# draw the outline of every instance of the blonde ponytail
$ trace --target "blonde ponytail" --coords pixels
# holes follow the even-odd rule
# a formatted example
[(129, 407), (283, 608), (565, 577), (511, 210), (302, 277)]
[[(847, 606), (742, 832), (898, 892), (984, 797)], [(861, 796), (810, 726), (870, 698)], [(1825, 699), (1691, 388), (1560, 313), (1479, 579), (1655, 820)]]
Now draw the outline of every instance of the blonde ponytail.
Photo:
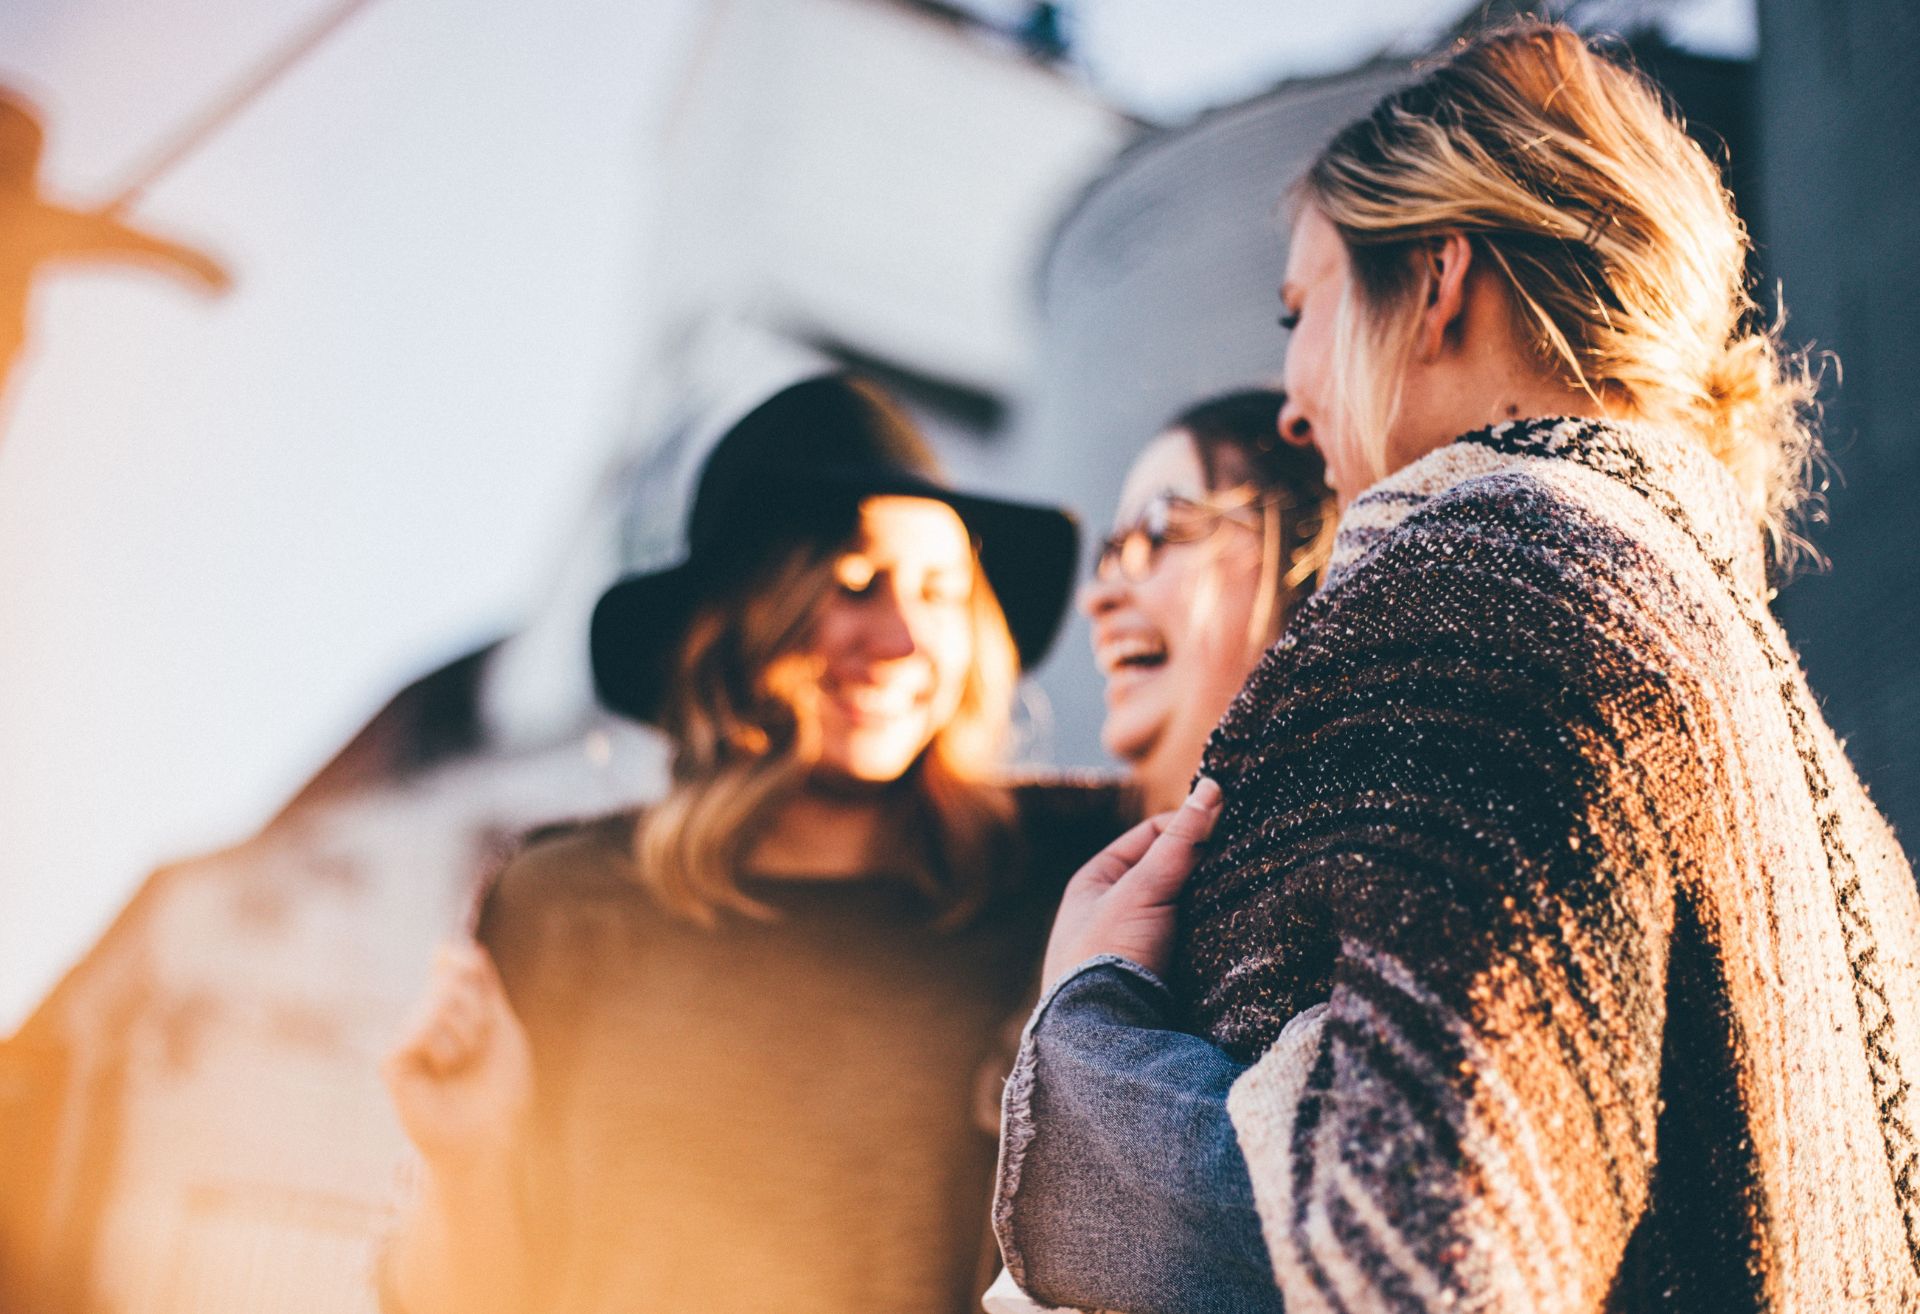
[(1821, 450), (1816, 437), (1818, 377), (1803, 355), (1784, 355), (1774, 331), (1738, 333), (1710, 362), (1703, 379), (1706, 423), (1700, 427), (1712, 452), (1732, 472), (1753, 505), (1764, 509), (1760, 517), (1772, 560), (1784, 571), (1817, 556), (1801, 530), (1802, 515), (1810, 499), (1811, 476)]

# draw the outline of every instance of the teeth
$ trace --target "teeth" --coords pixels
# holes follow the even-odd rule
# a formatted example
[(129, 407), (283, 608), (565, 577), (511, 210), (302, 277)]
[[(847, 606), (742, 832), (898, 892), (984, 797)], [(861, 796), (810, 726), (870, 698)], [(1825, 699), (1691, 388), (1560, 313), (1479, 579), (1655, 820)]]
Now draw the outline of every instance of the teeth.
[(1144, 636), (1127, 636), (1103, 642), (1099, 647), (1098, 658), (1101, 667), (1110, 672), (1124, 666), (1155, 663), (1165, 659), (1167, 653), (1164, 644), (1155, 639)]
[(879, 689), (843, 689), (839, 695), (846, 704), (861, 714), (880, 716), (900, 715), (912, 710), (917, 703), (918, 695), (914, 690), (883, 688)]

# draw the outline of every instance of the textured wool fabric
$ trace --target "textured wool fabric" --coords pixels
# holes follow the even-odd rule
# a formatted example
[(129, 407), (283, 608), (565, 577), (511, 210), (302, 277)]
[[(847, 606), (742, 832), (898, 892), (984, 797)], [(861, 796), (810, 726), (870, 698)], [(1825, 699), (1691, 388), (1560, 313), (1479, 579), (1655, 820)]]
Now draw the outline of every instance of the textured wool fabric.
[[(1761, 546), (1729, 479), (1704, 448), (1673, 434), (1586, 419), (1511, 423), (1465, 437), (1376, 485), (1347, 511), (1327, 586), (1262, 663), (1216, 733), (1203, 766), (1226, 790), (1211, 856), (1189, 884), (1176, 982), (1202, 1034), (1254, 1066), (1230, 1100), (1288, 1311), (1888, 1311), (1920, 1309), (1920, 1192), (1911, 1083), (1920, 1072), (1920, 907), (1910, 866), (1831, 734), (1766, 603)], [(1324, 1003), (1318, 1023), (1274, 1044), (1291, 1018)]]

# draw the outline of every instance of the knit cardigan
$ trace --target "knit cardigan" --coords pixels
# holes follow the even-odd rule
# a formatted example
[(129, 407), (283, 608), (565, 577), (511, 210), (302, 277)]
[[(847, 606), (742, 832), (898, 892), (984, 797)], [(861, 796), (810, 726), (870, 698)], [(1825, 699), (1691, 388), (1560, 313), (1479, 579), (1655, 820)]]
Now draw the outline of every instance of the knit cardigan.
[(1377, 484), (1348, 509), (1326, 585), (1264, 660), (1217, 730), (1203, 767), (1226, 792), (1211, 855), (1189, 884), (1174, 983), (1198, 1031), (1250, 1066), (1227, 1099), (1288, 1311), (1899, 1311), (1920, 1309), (1920, 1153), (1912, 1082), (1920, 1070), (1920, 905), (1909, 864), (1842, 753), (1767, 607), (1761, 546), (1728, 476), (1700, 445), (1663, 432), (1584, 419), (1512, 423), (1468, 436)]

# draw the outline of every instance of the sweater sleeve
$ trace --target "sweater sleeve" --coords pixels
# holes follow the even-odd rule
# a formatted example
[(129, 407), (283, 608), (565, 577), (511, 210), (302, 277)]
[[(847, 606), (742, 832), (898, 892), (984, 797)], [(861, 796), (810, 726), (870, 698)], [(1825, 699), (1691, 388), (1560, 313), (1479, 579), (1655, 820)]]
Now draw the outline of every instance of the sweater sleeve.
[[(1511, 491), (1413, 521), (1310, 609), (1257, 673), (1210, 745), (1207, 766), (1228, 797), (1212, 856), (1190, 887), (1182, 979), (1204, 1032), (1249, 1063), (1229, 1100), (1275, 1271), (1289, 1313), (1369, 1310), (1581, 1311), (1599, 1309), (1649, 1195), (1678, 831), (1713, 823), (1688, 813), (1699, 754), (1688, 751), (1683, 699), (1643, 656), (1651, 639), (1608, 598), (1604, 562), (1630, 545), (1585, 541), (1562, 525), (1534, 534), (1528, 497)], [(1308, 1003), (1327, 1004), (1310, 1045), (1281, 1042), (1280, 1025)]]

